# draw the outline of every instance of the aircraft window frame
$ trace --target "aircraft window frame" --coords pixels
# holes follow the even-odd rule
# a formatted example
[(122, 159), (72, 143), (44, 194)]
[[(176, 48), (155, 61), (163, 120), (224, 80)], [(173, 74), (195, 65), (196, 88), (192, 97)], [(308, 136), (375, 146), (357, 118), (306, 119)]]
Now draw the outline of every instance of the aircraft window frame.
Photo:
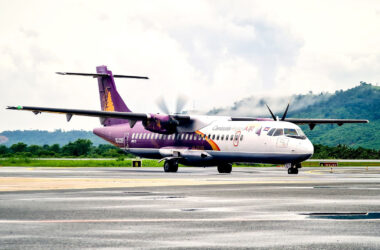
[(275, 133), (276, 128), (272, 128), (268, 131), (267, 135), (269, 136), (273, 136), (274, 131)]
[(298, 133), (296, 129), (292, 128), (284, 128), (284, 135), (289, 136), (287, 135), (294, 136), (298, 136)]
[[(283, 136), (284, 134), (284, 129), (282, 128), (276, 128), (276, 130), (273, 134), (273, 136)], [(277, 134), (277, 131), (281, 131), (281, 133)]]

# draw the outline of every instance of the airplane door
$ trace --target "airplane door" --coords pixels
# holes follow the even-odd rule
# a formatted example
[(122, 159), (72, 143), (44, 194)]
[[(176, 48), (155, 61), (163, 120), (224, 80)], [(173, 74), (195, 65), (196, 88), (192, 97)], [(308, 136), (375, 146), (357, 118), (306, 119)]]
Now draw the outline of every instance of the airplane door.
[(125, 149), (128, 149), (129, 147), (129, 132), (125, 132), (127, 133), (124, 133), (124, 145)]
[(241, 133), (241, 131), (236, 131), (235, 135), (234, 136), (233, 143), (234, 147), (237, 147), (239, 144), (240, 137)]

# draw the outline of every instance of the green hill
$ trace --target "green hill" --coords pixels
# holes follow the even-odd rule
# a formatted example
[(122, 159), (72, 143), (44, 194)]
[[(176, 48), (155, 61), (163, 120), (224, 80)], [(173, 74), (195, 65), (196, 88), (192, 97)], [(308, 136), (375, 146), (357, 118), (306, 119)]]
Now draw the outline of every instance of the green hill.
[(304, 131), (314, 144), (323, 144), (332, 146), (340, 144), (343, 144), (355, 147), (362, 147), (367, 148), (380, 149), (380, 87), (375, 86), (361, 82), (360, 86), (344, 91), (337, 91), (327, 99), (317, 102), (310, 106), (293, 112), (289, 112), (289, 117), (316, 118), (340, 118), (367, 119), (371, 122), (368, 124), (347, 124), (342, 126), (332, 125), (318, 125), (311, 132), (308, 126), (303, 126)]

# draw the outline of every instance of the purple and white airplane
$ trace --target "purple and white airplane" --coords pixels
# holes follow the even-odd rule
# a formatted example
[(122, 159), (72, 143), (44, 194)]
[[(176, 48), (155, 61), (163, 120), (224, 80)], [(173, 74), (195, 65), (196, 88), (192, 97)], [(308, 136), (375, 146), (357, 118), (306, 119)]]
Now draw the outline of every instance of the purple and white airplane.
[(6, 109), (33, 111), (34, 115), (43, 112), (65, 114), (69, 122), (73, 115), (99, 117), (103, 127), (94, 129), (93, 133), (125, 151), (141, 157), (157, 159), (164, 162), (164, 172), (177, 172), (179, 163), (186, 165), (199, 166), (217, 166), (218, 173), (230, 173), (232, 169), (232, 163), (242, 162), (247, 163), (261, 163), (284, 164), (288, 169), (288, 174), (297, 174), (302, 162), (308, 159), (312, 156), (314, 149), (312, 144), (297, 124), (308, 124), (311, 130), (318, 124), (334, 123), (340, 125), (347, 123), (368, 123), (368, 120), (338, 119), (314, 119), (286, 118), (289, 104), (280, 120), (268, 107), (272, 118), (264, 118), (242, 117), (169, 114), (133, 113), (126, 105), (116, 89), (114, 78), (126, 78), (149, 79), (145, 77), (124, 75), (115, 75), (105, 66), (98, 66), (96, 69), (97, 73), (84, 73), (56, 72), (62, 75), (72, 75), (89, 76), (97, 78), (98, 82), (101, 106), (101, 111), (93, 110), (69, 109), (22, 106), (10, 106)]

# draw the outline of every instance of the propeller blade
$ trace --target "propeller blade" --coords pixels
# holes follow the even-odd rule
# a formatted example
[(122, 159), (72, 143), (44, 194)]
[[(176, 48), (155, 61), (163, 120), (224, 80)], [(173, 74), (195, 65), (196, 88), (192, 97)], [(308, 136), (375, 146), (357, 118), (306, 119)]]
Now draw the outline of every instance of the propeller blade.
[(156, 100), (156, 103), (159, 109), (165, 114), (170, 114), (169, 108), (168, 107), (163, 97), (162, 96), (160, 97)]
[(275, 116), (272, 112), (268, 105), (266, 104), (265, 104), (267, 107), (274, 121), (276, 121), (277, 120)]
[(174, 111), (178, 114), (182, 112), (183, 110), (183, 109), (187, 103), (188, 102), (188, 98), (185, 96), (181, 95), (179, 96), (178, 96), (176, 104), (176, 111)]
[(281, 121), (284, 121), (286, 117), (290, 103), (289, 102), (284, 113), (281, 119)]

